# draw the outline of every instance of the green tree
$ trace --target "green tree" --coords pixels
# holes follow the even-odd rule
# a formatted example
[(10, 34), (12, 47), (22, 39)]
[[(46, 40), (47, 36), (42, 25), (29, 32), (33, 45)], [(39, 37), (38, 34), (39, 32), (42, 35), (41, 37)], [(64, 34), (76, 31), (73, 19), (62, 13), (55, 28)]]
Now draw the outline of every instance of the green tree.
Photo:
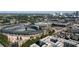
[(7, 36), (6, 36), (2, 34), (0, 34), (0, 43), (6, 47), (9, 46), (10, 42), (8, 40)]
[(38, 37), (35, 39), (33, 39), (29, 40), (22, 44), (22, 47), (28, 47), (34, 43), (35, 43), (41, 39)]

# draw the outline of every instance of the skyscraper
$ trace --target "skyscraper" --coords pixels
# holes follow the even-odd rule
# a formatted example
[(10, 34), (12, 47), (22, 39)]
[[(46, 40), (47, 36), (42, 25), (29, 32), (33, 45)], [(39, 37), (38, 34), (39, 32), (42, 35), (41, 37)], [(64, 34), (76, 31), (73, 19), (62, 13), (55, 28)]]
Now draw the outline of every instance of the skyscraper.
[(76, 11), (75, 14), (76, 18), (77, 17), (79, 16), (79, 11)]

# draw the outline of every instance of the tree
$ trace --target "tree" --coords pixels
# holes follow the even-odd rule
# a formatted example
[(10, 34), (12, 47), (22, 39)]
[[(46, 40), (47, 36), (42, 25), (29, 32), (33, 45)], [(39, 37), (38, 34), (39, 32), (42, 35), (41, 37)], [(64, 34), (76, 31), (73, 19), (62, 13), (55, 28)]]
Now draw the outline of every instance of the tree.
[(38, 37), (35, 39), (31, 39), (22, 44), (22, 47), (28, 47), (34, 43), (35, 43), (41, 39)]
[(0, 34), (0, 43), (6, 47), (9, 46), (10, 42), (8, 40), (7, 36), (6, 36), (2, 34)]

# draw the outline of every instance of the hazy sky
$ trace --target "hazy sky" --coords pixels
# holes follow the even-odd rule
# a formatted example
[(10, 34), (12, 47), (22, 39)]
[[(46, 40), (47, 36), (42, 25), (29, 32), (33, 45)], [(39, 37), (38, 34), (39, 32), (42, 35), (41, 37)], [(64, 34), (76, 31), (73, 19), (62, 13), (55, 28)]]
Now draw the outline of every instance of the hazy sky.
[(0, 11), (0, 13), (51, 13), (49, 14), (57, 12), (58, 14), (59, 12), (66, 13), (71, 13), (75, 11)]

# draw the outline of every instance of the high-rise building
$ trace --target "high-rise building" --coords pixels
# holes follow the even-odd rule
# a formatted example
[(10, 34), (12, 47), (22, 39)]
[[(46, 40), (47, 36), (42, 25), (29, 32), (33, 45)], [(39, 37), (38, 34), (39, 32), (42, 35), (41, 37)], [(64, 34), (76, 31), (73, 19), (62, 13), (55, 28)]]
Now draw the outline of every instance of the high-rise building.
[(79, 11), (76, 11), (75, 14), (76, 18), (77, 17), (79, 16)]

